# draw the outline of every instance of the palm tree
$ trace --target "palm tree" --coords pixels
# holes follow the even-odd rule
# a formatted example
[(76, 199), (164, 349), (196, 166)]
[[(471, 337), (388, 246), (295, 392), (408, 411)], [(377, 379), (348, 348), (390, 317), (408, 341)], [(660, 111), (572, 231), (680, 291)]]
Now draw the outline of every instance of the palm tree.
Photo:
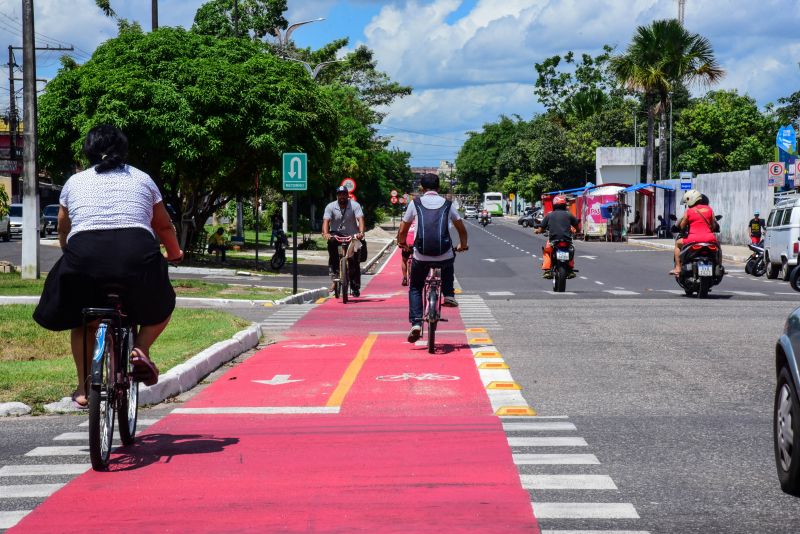
[(718, 66), (710, 42), (698, 34), (689, 32), (675, 19), (654, 21), (651, 25), (639, 27), (625, 53), (611, 59), (611, 69), (630, 89), (643, 93), (645, 105), (648, 113), (648, 136), (646, 152), (647, 164), (647, 182), (653, 182), (653, 156), (654, 118), (657, 112), (660, 116), (660, 136), (659, 173), (661, 180), (666, 178), (667, 145), (664, 141), (667, 117), (673, 90), (680, 85), (688, 86), (694, 83), (709, 86), (718, 82), (724, 75), (724, 70)]
[[(106, 16), (112, 18), (116, 18), (117, 16), (111, 5), (111, 0), (95, 0), (97, 7), (101, 9)], [(152, 26), (153, 31), (158, 28), (158, 0), (151, 0)]]

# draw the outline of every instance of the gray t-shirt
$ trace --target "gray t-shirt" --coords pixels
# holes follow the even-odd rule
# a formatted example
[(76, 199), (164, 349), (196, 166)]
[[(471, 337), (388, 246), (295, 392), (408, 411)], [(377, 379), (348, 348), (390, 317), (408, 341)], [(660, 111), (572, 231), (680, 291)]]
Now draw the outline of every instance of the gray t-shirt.
[(354, 235), (360, 231), (358, 225), (357, 218), (364, 217), (362, 209), (359, 203), (349, 199), (346, 206), (343, 210), (337, 201), (332, 202), (326, 206), (323, 217), (324, 220), (330, 220), (330, 232), (340, 232), (349, 235)]

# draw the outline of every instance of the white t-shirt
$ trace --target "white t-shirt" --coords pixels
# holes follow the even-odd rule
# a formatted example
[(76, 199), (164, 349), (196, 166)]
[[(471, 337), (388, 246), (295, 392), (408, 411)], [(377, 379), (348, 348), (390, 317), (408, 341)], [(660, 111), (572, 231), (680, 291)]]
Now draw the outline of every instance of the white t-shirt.
[[(422, 205), (426, 208), (431, 209), (437, 209), (442, 207), (447, 200), (434, 191), (428, 191), (420, 197)], [(439, 256), (429, 256), (421, 254), (415, 247), (413, 257), (420, 261), (429, 261), (434, 262), (447, 260), (454, 257), (454, 252), (451, 250)], [(413, 202), (410, 202), (408, 207), (402, 219), (405, 223), (411, 223), (416, 219), (417, 213)], [(461, 218), (455, 206), (452, 203), (449, 215), (450, 221), (459, 221)]]
[(134, 167), (126, 165), (121, 168), (98, 174), (93, 167), (73, 175), (68, 179), (63, 188), (59, 200), (60, 204), (68, 211), (71, 223), (71, 231), (66, 240), (81, 231), (131, 228), (142, 228), (149, 231), (155, 237), (152, 227), (153, 207), (163, 200), (158, 188), (149, 175)]

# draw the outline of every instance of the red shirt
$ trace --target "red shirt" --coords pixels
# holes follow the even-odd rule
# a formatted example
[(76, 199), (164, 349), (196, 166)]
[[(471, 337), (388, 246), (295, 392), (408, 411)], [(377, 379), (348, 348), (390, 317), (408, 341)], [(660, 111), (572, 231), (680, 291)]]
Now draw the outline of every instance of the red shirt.
[(716, 243), (717, 239), (710, 225), (714, 225), (715, 217), (712, 209), (708, 206), (699, 206), (688, 208), (686, 216), (689, 224), (689, 233), (687, 237), (684, 241), (686, 243), (698, 243), (705, 242)]

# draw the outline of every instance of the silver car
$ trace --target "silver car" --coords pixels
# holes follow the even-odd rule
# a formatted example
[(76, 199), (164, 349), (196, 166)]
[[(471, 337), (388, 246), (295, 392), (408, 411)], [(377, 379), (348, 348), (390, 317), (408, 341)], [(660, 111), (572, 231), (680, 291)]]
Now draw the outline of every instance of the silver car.
[[(23, 224), (23, 204), (12, 204), (9, 206), (10, 226), (11, 236), (19, 236), (21, 239)], [(40, 215), (39, 225), (38, 230), (39, 228), (40, 237), (45, 237), (46, 232), (45, 229), (44, 217)]]
[(477, 209), (473, 206), (466, 206), (464, 212), (464, 218), (466, 219), (473, 218), (477, 219), (478, 218), (478, 214)]
[(800, 307), (787, 318), (784, 330), (777, 343), (775, 365), (777, 380), (774, 405), (774, 450), (778, 477), (783, 491), (790, 494), (800, 496), (800, 401), (798, 401), (798, 384), (800, 384), (800, 372), (798, 368), (798, 358), (800, 358)]
[(11, 235), (11, 229), (10, 218), (8, 214), (0, 217), (0, 239), (5, 242), (10, 241)]

